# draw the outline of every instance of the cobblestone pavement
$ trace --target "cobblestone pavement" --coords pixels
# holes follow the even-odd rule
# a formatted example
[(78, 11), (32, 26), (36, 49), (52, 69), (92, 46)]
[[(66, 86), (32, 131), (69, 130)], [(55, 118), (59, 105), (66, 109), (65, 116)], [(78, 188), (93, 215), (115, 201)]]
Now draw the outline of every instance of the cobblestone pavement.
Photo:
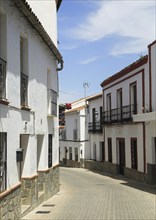
[[(123, 219), (136, 220), (152, 220), (156, 219), (156, 189), (136, 182), (128, 180), (119, 176), (114, 178), (110, 176), (106, 175), (102, 175), (85, 169), (75, 168), (60, 168), (61, 180), (61, 188), (60, 192), (55, 195), (23, 218), (24, 220), (28, 220), (32, 219), (37, 220), (41, 219), (44, 220), (98, 220), (107, 219), (114, 220), (112, 219), (119, 220)], [(37, 213), (38, 211), (45, 212), (43, 213)]]

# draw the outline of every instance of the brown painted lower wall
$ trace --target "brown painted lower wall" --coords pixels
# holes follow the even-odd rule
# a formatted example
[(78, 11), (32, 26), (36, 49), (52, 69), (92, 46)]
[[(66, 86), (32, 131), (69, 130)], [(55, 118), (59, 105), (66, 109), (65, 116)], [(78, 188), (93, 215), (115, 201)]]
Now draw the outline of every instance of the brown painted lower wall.
[(119, 168), (117, 164), (115, 164), (108, 162), (105, 161), (103, 162), (88, 160), (86, 160), (85, 163), (85, 167), (86, 169), (95, 170), (102, 172), (106, 172), (114, 175), (117, 175), (118, 173)]
[[(129, 179), (144, 183), (149, 184), (156, 184), (156, 164), (147, 164), (147, 174), (140, 172), (136, 170), (130, 168), (124, 167), (124, 177), (128, 178)], [(114, 175), (118, 175), (120, 174), (119, 169), (119, 165), (104, 161), (105, 162), (94, 161), (90, 160), (86, 160), (85, 163), (85, 168), (90, 170), (94, 170), (102, 172), (105, 172)]]
[(149, 184), (156, 184), (156, 164), (151, 164), (147, 163), (147, 173), (146, 182)]
[(146, 174), (145, 174), (134, 169), (132, 169), (125, 167), (124, 170), (124, 176), (130, 179), (140, 182), (145, 183), (146, 181)]
[(63, 159), (63, 161), (60, 161), (60, 165), (62, 166), (71, 167), (80, 168), (80, 162), (72, 160), (67, 159)]
[(55, 194), (60, 190), (60, 181), (59, 166), (57, 166), (44, 171), (39, 171), (37, 175), (31, 178), (22, 178), (21, 182), (20, 187), (10, 191), (3, 196), (0, 201), (0, 219), (9, 220), (7, 219), (13, 220), (13, 219), (17, 220), (19, 219), (31, 211), (40, 204)]

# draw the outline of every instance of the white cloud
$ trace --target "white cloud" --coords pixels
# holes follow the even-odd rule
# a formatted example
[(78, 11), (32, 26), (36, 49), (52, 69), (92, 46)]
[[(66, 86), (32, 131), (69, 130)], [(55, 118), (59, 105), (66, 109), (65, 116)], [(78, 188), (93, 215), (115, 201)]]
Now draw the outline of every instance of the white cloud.
[(97, 60), (98, 59), (100, 58), (98, 57), (94, 57), (90, 58), (86, 60), (80, 62), (80, 64), (88, 64)]
[(78, 45), (64, 45), (59, 47), (63, 50), (73, 50), (78, 48), (80, 46)]
[(140, 0), (130, 1), (126, 0), (118, 1), (113, 1), (101, 1), (97, 10), (89, 14), (88, 15), (85, 22), (80, 24), (79, 26), (74, 28), (71, 32), (73, 37), (79, 39), (85, 40), (91, 42), (99, 40), (107, 36), (111, 36), (116, 35), (124, 38), (124, 39), (128, 38), (128, 42), (118, 45), (114, 45), (111, 52), (114, 55), (126, 53), (134, 53), (138, 51), (142, 51), (146, 49), (147, 44), (148, 44), (156, 38), (155, 20), (156, 14), (155, 16), (156, 10), (156, 4), (155, 0), (147, 1), (149, 0), (143, 0), (145, 1)]

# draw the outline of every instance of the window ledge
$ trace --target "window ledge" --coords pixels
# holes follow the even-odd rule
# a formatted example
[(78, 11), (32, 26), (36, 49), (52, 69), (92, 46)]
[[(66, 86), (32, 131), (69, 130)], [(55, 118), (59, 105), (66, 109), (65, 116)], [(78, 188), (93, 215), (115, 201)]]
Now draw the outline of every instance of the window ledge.
[(0, 97), (0, 104), (8, 105), (9, 103), (7, 99), (1, 99)]
[(31, 109), (30, 110), (29, 106), (21, 106), (21, 109), (26, 111), (30, 111)]

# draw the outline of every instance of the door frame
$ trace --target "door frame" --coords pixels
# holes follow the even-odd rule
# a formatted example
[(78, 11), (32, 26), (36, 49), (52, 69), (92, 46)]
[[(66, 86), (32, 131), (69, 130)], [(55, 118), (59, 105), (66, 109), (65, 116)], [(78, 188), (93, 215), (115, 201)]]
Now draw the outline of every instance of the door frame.
[[(120, 175), (124, 175), (124, 168), (126, 164), (126, 158), (125, 143), (125, 138), (116, 138), (117, 148), (117, 163), (119, 166), (119, 173)], [(121, 150), (120, 145), (121, 147), (120, 143), (124, 143), (123, 147), (124, 145), (124, 155), (123, 153), (124, 157), (122, 158), (123, 160), (123, 165), (121, 162), (121, 157), (120, 159), (121, 153), (120, 155)]]

